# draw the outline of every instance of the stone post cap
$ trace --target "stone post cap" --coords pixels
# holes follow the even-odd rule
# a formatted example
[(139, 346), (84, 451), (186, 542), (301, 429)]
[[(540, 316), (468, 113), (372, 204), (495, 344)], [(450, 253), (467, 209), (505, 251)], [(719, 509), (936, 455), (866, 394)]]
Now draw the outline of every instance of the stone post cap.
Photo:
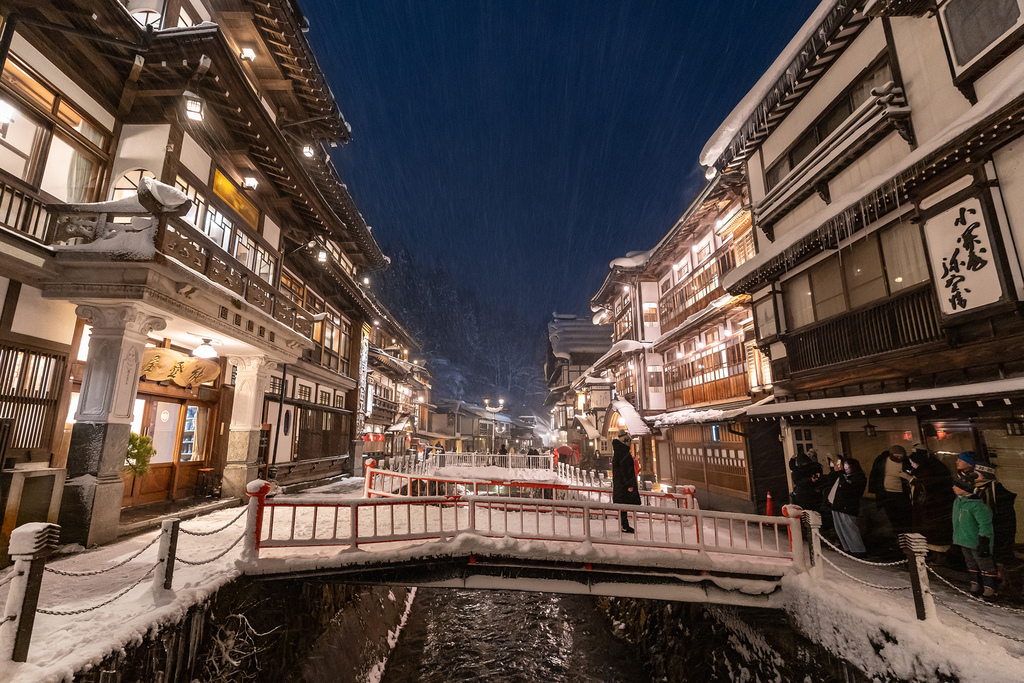
[(60, 531), (60, 525), (49, 523), (27, 523), (17, 528), (12, 532), (8, 552), (13, 557), (20, 556), (34, 559), (48, 556), (58, 542)]

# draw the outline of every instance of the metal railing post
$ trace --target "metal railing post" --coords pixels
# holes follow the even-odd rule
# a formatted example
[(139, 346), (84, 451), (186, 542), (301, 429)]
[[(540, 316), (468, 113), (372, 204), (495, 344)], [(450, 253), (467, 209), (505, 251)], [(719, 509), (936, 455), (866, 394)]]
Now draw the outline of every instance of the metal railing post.
[(350, 549), (356, 549), (358, 546), (358, 505), (355, 503), (349, 503), (350, 515), (350, 530), (351, 540)]
[(174, 518), (161, 521), (161, 536), (158, 548), (158, 564), (154, 573), (153, 588), (155, 593), (165, 590), (171, 590), (176, 554), (176, 548), (180, 524), (180, 519)]
[(247, 483), (246, 492), (249, 497), (246, 527), (246, 538), (242, 553), (242, 561), (249, 563), (255, 563), (259, 558), (259, 553), (263, 523), (265, 500), (271, 489), (271, 485), (265, 481), (257, 479)]
[(11, 534), (9, 553), (14, 561), (13, 575), (0, 628), (0, 661), (26, 662), (28, 653), (46, 558), (50, 555), (59, 538), (60, 526), (48, 523), (29, 523), (15, 529)]
[(900, 534), (899, 538), (900, 544), (907, 558), (910, 571), (911, 586), (918, 620), (936, 620), (936, 613), (933, 599), (930, 591), (928, 575), (925, 560), (928, 551), (926, 538), (922, 535), (917, 533)]

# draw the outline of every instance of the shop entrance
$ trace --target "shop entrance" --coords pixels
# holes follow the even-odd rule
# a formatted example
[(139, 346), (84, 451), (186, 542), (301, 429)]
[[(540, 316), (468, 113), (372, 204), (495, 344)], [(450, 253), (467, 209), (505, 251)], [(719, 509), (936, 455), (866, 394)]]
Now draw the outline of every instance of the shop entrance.
[(190, 496), (194, 492), (200, 470), (207, 467), (213, 436), (211, 426), (215, 403), (139, 394), (135, 403), (132, 431), (151, 438), (156, 452), (151, 459), (149, 472), (140, 478), (124, 473), (123, 507), (139, 505)]

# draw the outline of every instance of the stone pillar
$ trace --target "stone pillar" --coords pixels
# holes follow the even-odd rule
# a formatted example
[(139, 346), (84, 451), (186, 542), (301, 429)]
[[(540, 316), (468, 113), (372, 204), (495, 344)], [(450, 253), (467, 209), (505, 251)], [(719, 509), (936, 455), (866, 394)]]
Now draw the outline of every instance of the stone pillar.
[(277, 364), (267, 361), (265, 356), (228, 357), (228, 362), (237, 369), (225, 468), (222, 481), (222, 497), (246, 499), (246, 484), (256, 478), (260, 428), (262, 424), (264, 396), (270, 384), (270, 372)]
[(77, 306), (76, 314), (92, 325), (88, 356), (72, 434), (67, 466), (68, 478), (65, 483), (59, 519), (62, 530), (62, 543), (76, 542), (89, 547), (116, 539), (124, 484), (120, 476), (124, 465), (144, 349), (148, 333), (166, 328), (165, 319), (148, 313), (137, 303), (122, 304), (86, 304)]

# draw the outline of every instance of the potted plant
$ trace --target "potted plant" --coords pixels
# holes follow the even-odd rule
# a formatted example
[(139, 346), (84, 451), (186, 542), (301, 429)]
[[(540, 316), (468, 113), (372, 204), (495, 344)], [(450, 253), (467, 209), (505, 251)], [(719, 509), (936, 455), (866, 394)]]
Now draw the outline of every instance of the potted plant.
[(125, 464), (124, 468), (126, 473), (138, 478), (143, 476), (149, 471), (151, 458), (157, 450), (153, 447), (150, 436), (145, 436), (132, 432), (129, 437), (129, 443), (126, 455)]

